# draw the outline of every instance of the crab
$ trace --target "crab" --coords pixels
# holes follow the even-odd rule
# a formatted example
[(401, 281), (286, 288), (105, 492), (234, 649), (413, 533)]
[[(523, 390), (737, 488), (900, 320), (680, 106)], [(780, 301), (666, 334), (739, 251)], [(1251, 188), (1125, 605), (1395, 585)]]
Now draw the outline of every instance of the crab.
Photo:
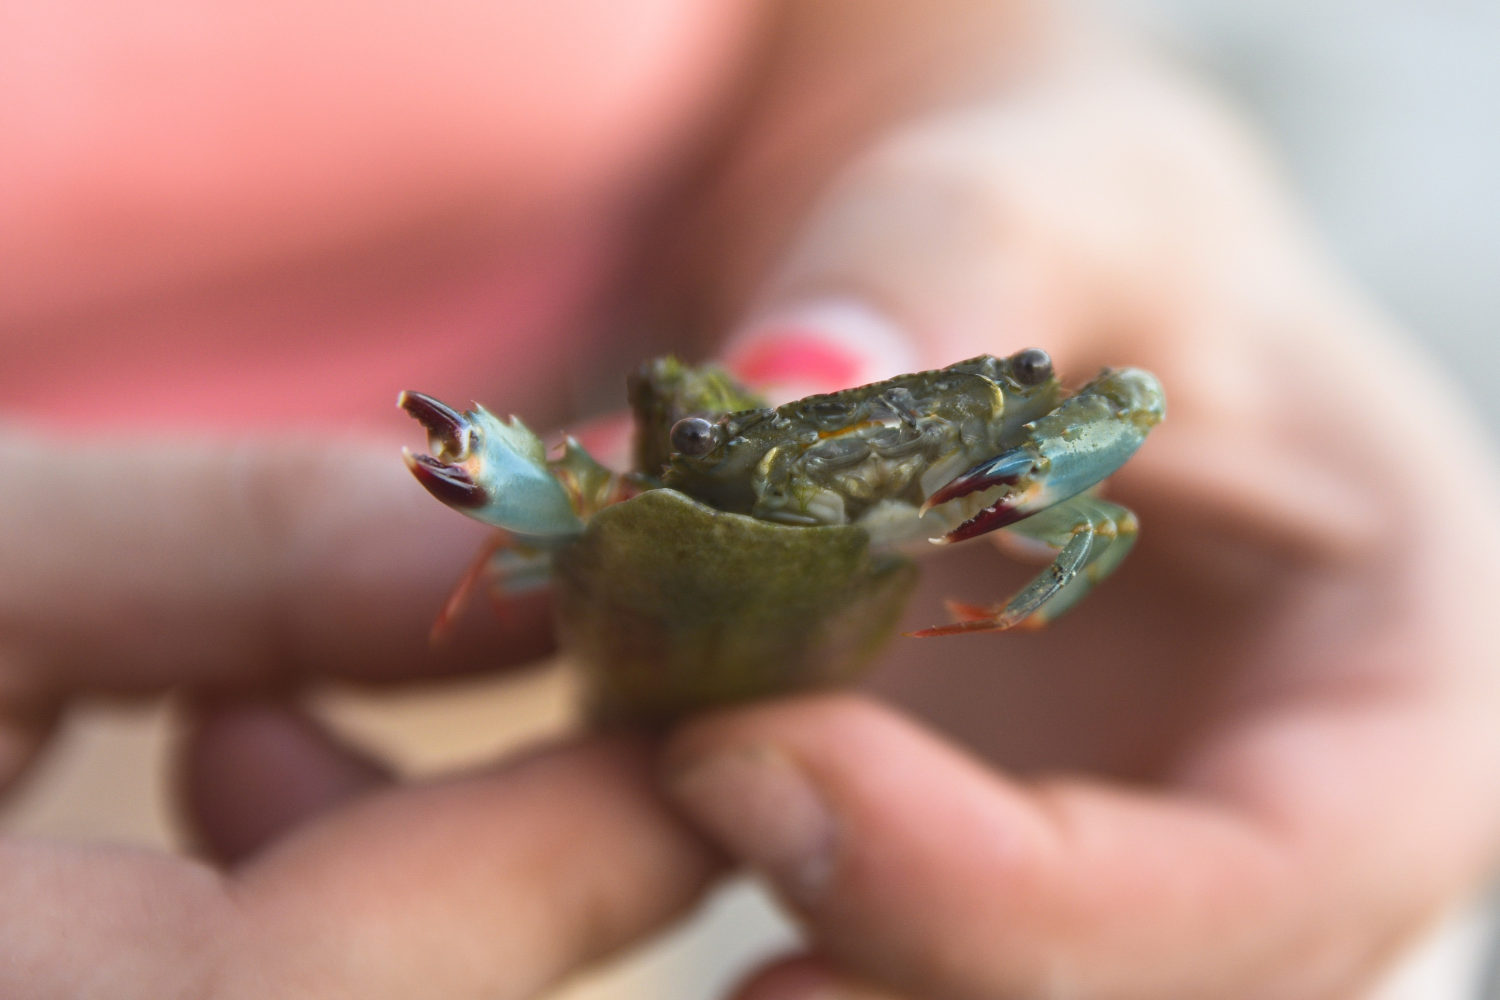
[(892, 634), (916, 575), (911, 554), (997, 532), (1050, 554), (1050, 563), (1018, 592), (994, 607), (949, 602), (955, 620), (907, 634), (922, 637), (1039, 627), (1073, 606), (1118, 566), (1137, 538), (1137, 518), (1127, 509), (1100, 497), (1098, 485), (1129, 458), (1166, 413), (1158, 379), (1139, 368), (1106, 369), (1071, 395), (1064, 391), (1046, 352), (1032, 347), (1005, 358), (986, 356), (770, 408), (718, 367), (692, 368), (668, 358), (646, 363), (629, 378), (627, 390), (636, 423), (635, 470), (613, 473), (569, 437), (557, 458), (515, 417), (503, 421), (478, 405), (463, 412), (422, 393), (402, 392), (397, 404), (426, 428), (431, 454), (404, 453), (408, 466), (426, 489), (449, 506), (500, 530), (482, 562), (508, 588), (551, 580), (561, 646), (586, 677), (593, 713), (600, 717), (659, 722), (711, 705), (852, 681)]

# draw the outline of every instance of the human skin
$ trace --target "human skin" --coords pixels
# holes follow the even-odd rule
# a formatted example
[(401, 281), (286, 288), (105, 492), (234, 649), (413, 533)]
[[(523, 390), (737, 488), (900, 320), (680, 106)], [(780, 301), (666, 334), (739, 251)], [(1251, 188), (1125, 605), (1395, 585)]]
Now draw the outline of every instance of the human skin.
[[(731, 4), (709, 17), (685, 3), (407, 6), (211, 5), (75, 3), (9, 9), (0, 49), (6, 155), (0, 158), (0, 339), (3, 343), (0, 508), (0, 785), (20, 778), (67, 706), (83, 698), (183, 696), (188, 731), (174, 765), (203, 858), (73, 842), (0, 839), (0, 994), (8, 998), (523, 997), (667, 923), (693, 902), (723, 861), (660, 801), (647, 748), (627, 738), (575, 737), (433, 783), (403, 784), (295, 709), (297, 691), (321, 680), (388, 684), (536, 660), (550, 648), (542, 603), (512, 608), (503, 622), (470, 621), (442, 651), (428, 648), (427, 626), (481, 537), (432, 504), (401, 467), (397, 444), (410, 430), (391, 402), (410, 377), (478, 393), (468, 366), (513, 372), (490, 386), (559, 411), (560, 375), (593, 334), (582, 328), (638, 199), (654, 191), (739, 66), (748, 24)], [(528, 353), (526, 371), (511, 363), (497, 329)]]
[[(188, 807), (220, 867), (103, 847), (7, 842), (0, 850), (0, 983), (6, 996), (361, 995), (523, 996), (684, 912), (729, 854), (769, 878), (808, 929), (808, 953), (752, 978), (739, 995), (757, 1000), (807, 995), (1353, 997), (1436, 911), (1478, 883), (1493, 861), (1496, 685), (1494, 477), (1447, 388), (1323, 262), (1242, 134), (1182, 82), (1026, 5), (800, 4), (752, 16), (660, 2), (628, 16), (645, 53), (606, 74), (620, 30), (577, 31), (608, 6), (494, 29), (480, 8), (406, 14), (366, 38), (328, 10), (297, 31), (233, 10), (196, 24), (194, 53), (137, 16), (60, 62), (0, 58), (32, 93), (64, 93), (73, 120), (22, 103), (3, 245), (11, 425), (4, 435), (0, 771), (18, 775), (71, 699), (185, 688), (202, 694), (182, 763)], [(1143, 520), (1142, 542), (1117, 577), (1046, 634), (906, 642), (879, 684), (903, 709), (855, 695), (788, 701), (705, 717), (672, 736), (660, 760), (630, 741), (581, 738), (434, 785), (402, 786), (286, 704), (299, 686), (326, 677), (389, 682), (529, 661), (547, 647), (542, 607), (526, 606), (434, 653), (423, 645), (427, 617), (474, 542), (466, 527), (412, 488), (381, 435), (321, 434), (385, 373), (415, 386), (429, 370), (518, 413), (553, 413), (584, 348), (618, 359), (617, 316), (703, 350), (732, 329), (723, 351), (743, 365), (814, 342), (859, 377), (1039, 344), (1080, 378), (1102, 363), (1140, 364), (1167, 384), (1170, 417), (1110, 487)], [(992, 553), (976, 542), (931, 574), (938, 593), (1003, 596)], [(113, 367), (92, 360), (121, 329), (163, 338), (175, 364)], [(108, 67), (158, 65), (162, 50), (185, 57), (160, 86), (111, 105)], [(27, 53), (101, 14), (37, 12), (7, 44)], [(483, 363), (485, 323), (512, 332), (488, 350), (526, 365)]]
[[(741, 1000), (810, 996), (1343, 998), (1363, 995), (1394, 954), (1492, 869), (1496, 847), (1497, 709), (1496, 624), (1486, 609), (1500, 566), (1491, 454), (1450, 387), (1325, 261), (1254, 147), (1217, 106), (1154, 69), (1083, 42), (993, 102), (924, 118), (880, 138), (822, 194), (751, 294), (752, 308), (776, 317), (821, 296), (862, 300), (911, 337), (919, 366), (1040, 343), (1080, 379), (1102, 364), (1137, 364), (1159, 374), (1168, 392), (1168, 419), (1109, 486), (1142, 520), (1141, 542), (1119, 574), (1045, 634), (908, 642), (877, 687), (906, 710), (860, 696), (829, 696), (749, 708), (690, 722), (665, 751), (667, 782), (692, 817), (768, 878), (808, 930), (809, 952), (750, 979)], [(1007, 583), (985, 582), (987, 554), (971, 546), (960, 567), (932, 567), (936, 594), (1005, 596)], [(723, 232), (737, 232), (743, 198), (725, 197)], [(1424, 456), (1410, 476), (1393, 470), (1393, 455)]]

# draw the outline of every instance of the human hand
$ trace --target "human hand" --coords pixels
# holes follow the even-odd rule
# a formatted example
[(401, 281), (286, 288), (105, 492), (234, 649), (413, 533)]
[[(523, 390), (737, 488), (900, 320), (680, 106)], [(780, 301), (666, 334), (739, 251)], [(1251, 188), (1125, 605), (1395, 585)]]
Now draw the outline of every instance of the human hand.
[(83, 442), (61, 464), (25, 436), (0, 438), (0, 507), (11, 530), (0, 532), (5, 638), (0, 664), (0, 786), (10, 785), (67, 704), (88, 695), (137, 696), (178, 688), (199, 704), (182, 750), (184, 807), (215, 863), (108, 845), (0, 839), (0, 994), (8, 998), (317, 997), (529, 997), (575, 969), (670, 921), (690, 905), (717, 865), (710, 853), (657, 801), (646, 747), (626, 739), (574, 739), (432, 783), (397, 784), (380, 764), (350, 748), (279, 698), (325, 678), (375, 684), (530, 660), (545, 650), (545, 609), (525, 603), (438, 653), (424, 642), (431, 609), (449, 581), (445, 560), (463, 560), (474, 543), (401, 478), (378, 472), (394, 462), (387, 448), (331, 454), (308, 444), (244, 443), (234, 449)]
[[(1323, 262), (1249, 144), (1210, 101), (1122, 53), (1061, 51), (1007, 85), (883, 135), (838, 175), (804, 222), (765, 223), (765, 207), (731, 191), (705, 232), (754, 279), (708, 287), (749, 308), (729, 356), (766, 365), (778, 349), (849, 357), (851, 365), (933, 366), (975, 354), (1044, 346), (1075, 380), (1111, 363), (1151, 369), (1167, 387), (1168, 418), (1108, 489), (1141, 517), (1141, 542), (1119, 573), (1045, 633), (906, 641), (877, 688), (908, 706), (911, 716), (855, 695), (806, 698), (717, 714), (688, 724), (667, 749), (668, 787), (702, 828), (767, 879), (809, 932), (808, 954), (768, 967), (737, 994), (743, 1000), (820, 996), (1337, 998), (1357, 996), (1435, 915), (1481, 883), (1498, 847), (1497, 624), (1486, 605), (1500, 584), (1494, 477), (1467, 416), (1415, 346), (1404, 344)], [(937, 594), (984, 602), (1008, 594), (983, 545), (930, 561), (931, 593), (909, 624), (933, 624)], [(905, 334), (918, 356), (891, 358), (890, 339), (853, 347), (870, 330)]]
[(425, 642), (433, 616), (481, 537), (431, 502), (402, 470), (396, 445), (409, 430), (392, 404), (397, 389), (431, 371), (477, 395), (484, 375), (562, 413), (572, 360), (597, 336), (579, 319), (613, 269), (623, 214), (673, 156), (728, 66), (734, 10), (694, 15), (691, 4), (397, 5), (360, 12), (330, 5), (103, 5), (83, 0), (14, 11), (0, 45), (7, 154), (0, 165), (0, 398), (0, 790), (10, 790), (70, 706), (92, 697), (182, 697), (190, 733), (179, 748), (185, 812), (211, 862), (104, 846), (0, 839), (0, 994), (6, 997), (525, 996), (685, 910), (715, 867), (704, 846), (659, 804), (641, 747), (626, 740), (576, 740), (436, 783), (403, 785), (290, 706), (304, 689), (330, 681), (388, 684), (533, 661), (551, 649), (541, 603), (512, 604), (502, 622), (469, 621), (438, 651)]
[[(220, 333), (255, 342), (274, 329), (276, 349), (343, 340), (320, 376), (366, 361), (400, 334), (403, 363), (492, 370), (509, 406), (558, 399), (568, 372), (604, 345), (584, 306), (597, 306), (613, 263), (651, 249), (632, 326), (657, 325), (680, 344), (748, 311), (745, 341), (796, 330), (822, 295), (873, 303), (921, 346), (889, 334), (881, 364), (908, 367), (1037, 343), (1068, 372), (1127, 361), (1166, 381), (1173, 413), (1148, 448), (1116, 479), (1116, 494), (1143, 515), (1144, 541), (1123, 572), (1048, 636), (953, 640), (973, 650), (973, 672), (944, 656), (944, 684), (921, 685), (898, 673), (887, 684), (1006, 770), (981, 769), (923, 731), (861, 702), (805, 702), (711, 720), (683, 737), (678, 760), (740, 745), (780, 747), (842, 810), (845, 848), (856, 842), (865, 861), (838, 854), (821, 896), (802, 898), (826, 969), (924, 995), (1035, 986), (1038, 955), (1061, 984), (1232, 996), (1247, 983), (1311, 995), (1362, 978), (1432, 904), (1470, 882), (1490, 849), (1490, 818), (1475, 814), (1495, 761), (1479, 721), (1494, 707), (1480, 663), (1491, 641), (1466, 617), (1493, 547), (1484, 517), (1466, 516), (1488, 488), (1458, 460), (1391, 481), (1391, 455), (1433, 454), (1428, 430), (1460, 426), (1419, 368), (1370, 339), (1372, 325), (1288, 236), (1279, 205), (1212, 117), (1130, 73), (1090, 76), (1026, 6), (793, 7), (765, 56), (773, 69), (693, 197), (636, 228), (638, 200), (704, 148), (684, 141), (723, 76), (686, 73), (658, 94), (653, 128), (610, 101), (631, 66), (682, 67), (645, 48), (574, 104), (592, 112), (551, 131), (562, 101), (511, 91), (527, 117), (484, 128), (485, 115), (508, 107), (437, 100), (490, 93), (459, 72), (477, 61), (437, 47), (433, 77), (358, 58), (365, 38), (341, 29), (297, 34), (311, 46), (290, 54), (306, 79), (344, 78), (331, 108), (309, 102), (301, 85), (280, 103), (307, 110), (297, 130), (273, 113), (236, 116), (213, 88), (172, 86), (235, 141), (185, 185), (161, 165), (202, 164), (141, 143), (122, 191), (79, 168), (118, 162), (110, 145), (58, 148), (12, 129), (33, 170), (10, 179), (8, 331), (40, 331), (44, 347), (8, 359), (7, 401), (45, 400), (53, 351), (167, 325), (189, 353)], [(691, 896), (707, 869), (701, 848), (656, 811), (633, 763), (600, 765), (590, 748), (431, 789), (346, 800), (382, 780), (295, 715), (253, 707), (211, 714), (194, 749), (200, 816), (212, 847), (242, 861), (228, 877), (158, 856), (18, 845), (1, 937), (35, 948), (17, 967), (30, 983), (78, 993), (61, 975), (72, 955), (88, 955), (109, 994), (205, 967), (176, 959), (192, 932), (217, 927), (206, 967), (226, 994), (310, 968), (429, 993), (434, 969), (526, 990), (603, 942), (654, 926)], [(35, 434), (10, 435), (4, 681), (10, 771), (30, 752), (63, 700), (82, 694), (294, 685), (319, 676), (395, 679), (497, 662), (477, 642), (441, 658), (419, 649), (435, 597), (470, 544), (409, 488), (387, 449), (359, 446), (348, 452), (362, 471), (330, 468), (328, 448), (69, 442), (66, 464)], [(545, 900), (569, 904), (535, 939), (496, 925), (530, 905), (518, 861), (557, 846), (556, 811), (598, 823), (622, 851), (568, 870), (581, 888)], [(566, 334), (528, 344), (527, 365), (489, 366), (470, 350), (435, 351), (466, 331), (509, 359), (516, 347), (475, 304), (490, 275), (466, 272), (454, 296), (432, 273), (499, 249), (500, 268), (526, 278), (499, 310)], [(956, 856), (946, 817), (1035, 836), (1036, 854)], [(198, 394), (304, 418), (338, 386), (278, 381), (280, 393)], [(78, 389), (96, 412), (170, 398), (162, 382), (124, 384), (93, 353), (84, 358), (118, 394)], [(1082, 782), (1034, 787), (1027, 778), (1060, 767), (1158, 785), (1158, 794)], [(832, 173), (845, 180), (784, 255), (782, 240)], [(269, 38), (234, 28), (255, 59), (214, 58), (207, 68), (275, 65)], [(1095, 855), (1060, 835), (1054, 816), (1107, 839)], [(845, 352), (853, 377), (888, 375), (867, 354)], [(537, 628), (516, 627), (517, 660), (538, 649)], [(1465, 523), (1466, 541), (1435, 545), (1440, 523)], [(109, 226), (86, 226), (75, 213), (107, 203)], [(157, 923), (122, 918), (146, 892)], [(256, 76), (228, 96), (279, 96)], [(329, 961), (341, 953), (385, 956), (392, 964)], [(456, 868), (432, 873), (433, 837)], [(83, 103), (127, 132), (141, 123)], [(332, 65), (320, 45), (355, 37)], [(372, 66), (388, 88), (338, 68)], [(559, 793), (529, 800), (530, 774)], [(1288, 744), (1316, 741), (1328, 754), (1313, 758)], [(634, 874), (651, 874), (650, 897), (636, 896)], [(1398, 885), (1381, 866), (1411, 860)], [(616, 138), (612, 156), (596, 156), (595, 140)]]

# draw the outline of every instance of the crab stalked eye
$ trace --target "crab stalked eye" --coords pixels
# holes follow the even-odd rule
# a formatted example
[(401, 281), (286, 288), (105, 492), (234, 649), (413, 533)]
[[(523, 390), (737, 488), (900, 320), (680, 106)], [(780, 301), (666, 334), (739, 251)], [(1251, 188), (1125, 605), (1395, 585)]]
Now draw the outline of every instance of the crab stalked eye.
[(1053, 372), (1052, 360), (1046, 352), (1037, 348), (1029, 348), (1016, 353), (1010, 360), (1014, 376), (1023, 385), (1032, 386), (1040, 384), (1052, 376)]
[(702, 417), (692, 416), (680, 420), (671, 428), (670, 435), (671, 446), (675, 452), (690, 457), (700, 457), (710, 452), (716, 447), (717, 441), (716, 428), (714, 423)]

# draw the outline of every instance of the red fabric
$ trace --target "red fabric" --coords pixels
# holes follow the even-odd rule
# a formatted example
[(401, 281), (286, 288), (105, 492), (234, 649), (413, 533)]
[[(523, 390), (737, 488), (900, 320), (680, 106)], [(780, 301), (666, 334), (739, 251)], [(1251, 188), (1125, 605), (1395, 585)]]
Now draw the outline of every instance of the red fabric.
[(601, 248), (579, 242), (530, 259), (523, 267), (506, 260), (480, 260), (452, 265), (451, 273), (402, 276), (393, 290), (376, 275), (340, 282), (309, 275), (318, 285), (300, 290), (280, 283), (137, 304), (34, 334), (20, 330), (1, 339), (5, 356), (0, 371), (0, 418), (40, 422), (59, 429), (108, 426), (173, 427), (214, 430), (256, 427), (402, 427), (407, 420), (393, 405), (398, 390), (412, 387), (464, 403), (473, 395), (495, 393), (522, 412), (568, 376), (567, 366), (583, 348), (577, 305), (590, 299), (600, 268)]

